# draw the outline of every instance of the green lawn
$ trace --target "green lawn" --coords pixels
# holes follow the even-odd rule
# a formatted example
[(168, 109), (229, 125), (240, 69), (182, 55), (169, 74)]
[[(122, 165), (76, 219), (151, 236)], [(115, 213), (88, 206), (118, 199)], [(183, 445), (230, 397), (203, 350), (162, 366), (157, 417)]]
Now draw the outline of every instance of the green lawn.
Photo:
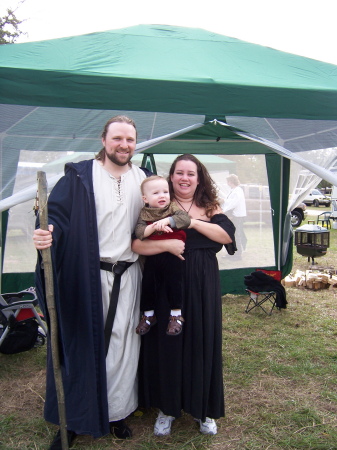
[[(256, 310), (248, 314), (244, 312), (249, 297), (229, 295), (223, 296), (223, 346), (226, 417), (218, 421), (218, 435), (212, 438), (200, 435), (196, 424), (189, 415), (185, 415), (173, 423), (171, 436), (164, 438), (155, 437), (152, 432), (156, 413), (152, 411), (138, 411), (129, 418), (129, 424), (134, 432), (134, 439), (125, 442), (116, 440), (109, 436), (95, 441), (86, 436), (78, 437), (73, 449), (146, 449), (283, 450), (287, 449), (324, 450), (337, 449), (337, 288), (315, 291), (297, 288), (287, 288), (288, 307), (280, 312), (276, 310), (270, 317)], [(1, 392), (0, 427), (0, 450), (47, 449), (56, 428), (43, 420), (45, 347), (16, 355), (0, 355), (0, 388)], [(337, 251), (337, 230), (331, 229), (331, 244), (326, 256), (316, 259), (320, 266), (335, 266)], [(307, 258), (299, 255), (294, 248), (294, 270), (309, 268)]]

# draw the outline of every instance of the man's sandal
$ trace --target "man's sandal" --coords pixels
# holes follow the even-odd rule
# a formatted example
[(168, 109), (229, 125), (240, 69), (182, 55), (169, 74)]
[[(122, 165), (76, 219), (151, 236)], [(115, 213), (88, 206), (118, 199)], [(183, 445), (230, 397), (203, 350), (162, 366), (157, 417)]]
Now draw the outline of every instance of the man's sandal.
[(169, 319), (169, 323), (166, 332), (166, 334), (170, 336), (175, 336), (179, 335), (182, 331), (184, 319), (181, 315), (177, 316), (173, 316), (171, 315)]
[(127, 426), (124, 420), (122, 420), (124, 419), (116, 421), (110, 422), (110, 433), (119, 439), (128, 439), (132, 437), (132, 433), (131, 429)]
[(151, 327), (157, 323), (157, 320), (155, 315), (151, 316), (147, 316), (143, 315), (136, 329), (136, 333), (140, 335), (144, 335), (149, 332)]

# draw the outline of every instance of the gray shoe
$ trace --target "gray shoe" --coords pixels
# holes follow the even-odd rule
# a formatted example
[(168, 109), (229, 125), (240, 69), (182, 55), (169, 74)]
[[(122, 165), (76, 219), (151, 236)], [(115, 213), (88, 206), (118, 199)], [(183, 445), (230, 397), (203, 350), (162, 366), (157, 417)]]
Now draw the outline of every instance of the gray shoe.
[(199, 419), (195, 419), (200, 425), (200, 432), (203, 434), (212, 435), (216, 435), (217, 433), (217, 426), (215, 420), (207, 417), (205, 422), (203, 422)]

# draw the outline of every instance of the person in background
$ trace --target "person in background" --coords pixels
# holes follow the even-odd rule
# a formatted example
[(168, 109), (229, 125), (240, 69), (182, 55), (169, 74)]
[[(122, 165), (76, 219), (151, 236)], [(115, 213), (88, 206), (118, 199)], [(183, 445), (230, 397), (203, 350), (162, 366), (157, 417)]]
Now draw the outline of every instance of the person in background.
[[(167, 291), (164, 285), (160, 286), (156, 306), (157, 326), (142, 338), (139, 372), (139, 402), (141, 406), (158, 408), (159, 412), (154, 428), (155, 435), (161, 436), (170, 434), (172, 422), (181, 415), (182, 410), (192, 415), (199, 425), (201, 433), (213, 435), (217, 433), (216, 419), (224, 416), (224, 399), (222, 365), (222, 309), (219, 270), (216, 254), (225, 244), (229, 253), (233, 254), (235, 250), (234, 225), (223, 213), (220, 207), (216, 187), (204, 165), (194, 155), (187, 154), (177, 157), (171, 167), (168, 178), (172, 202), (181, 210), (187, 212), (191, 218), (191, 223), (186, 232), (185, 249), (182, 254), (185, 259), (184, 272), (185, 289), (182, 311), (185, 322), (182, 333), (173, 339), (166, 334), (167, 318), (170, 312), (170, 306)], [(132, 245), (133, 251), (146, 256), (161, 253), (162, 241), (141, 240), (135, 239)]]
[[(89, 434), (96, 438), (110, 433), (123, 440), (133, 435), (125, 420), (138, 406), (137, 386), (137, 373), (140, 343), (140, 338), (134, 331), (139, 319), (141, 272), (137, 254), (131, 250), (131, 238), (143, 203), (140, 193), (140, 184), (146, 178), (145, 172), (130, 162), (136, 147), (137, 132), (133, 120), (125, 116), (116, 116), (107, 122), (102, 133), (102, 148), (95, 159), (66, 165), (65, 174), (54, 187), (48, 199), (48, 217), (51, 231), (36, 229), (33, 238), (36, 249), (42, 250), (51, 246), (54, 275), (54, 293), (59, 326), (60, 357), (65, 399), (68, 439), (70, 447), (77, 434)], [(45, 411), (45, 419), (54, 424), (59, 424), (58, 408), (50, 348), (48, 348)], [(105, 327), (113, 284), (118, 272), (122, 273), (116, 313), (112, 329)], [(36, 285), (39, 301), (46, 314), (43, 262), (39, 251), (36, 272)], [(184, 246), (180, 240), (172, 240), (168, 251), (180, 254)], [(50, 450), (62, 449), (60, 430), (51, 445)]]
[(243, 190), (240, 186), (240, 182), (238, 177), (234, 174), (230, 174), (227, 178), (227, 183), (230, 188), (230, 192), (222, 205), (221, 204), (223, 212), (227, 214), (234, 224), (236, 229), (236, 234), (235, 234), (237, 250), (236, 254), (231, 258), (238, 260), (242, 259), (242, 252), (246, 249), (247, 239), (243, 228), (244, 222), (246, 215), (246, 204)]
[[(164, 283), (171, 309), (166, 333), (170, 336), (178, 336), (182, 331), (184, 319), (181, 314), (184, 293), (183, 288), (183, 267), (184, 261), (183, 257), (178, 258), (167, 251), (156, 255), (147, 257), (145, 263), (142, 282), (141, 309), (144, 313), (136, 329), (137, 334), (143, 335), (150, 331), (151, 327), (156, 324), (155, 307), (159, 292), (159, 287)], [(145, 204), (141, 211), (135, 230), (136, 237), (142, 240), (146, 238), (158, 240), (163, 239), (182, 239), (185, 243), (186, 233), (182, 230), (190, 225), (191, 220), (187, 212), (180, 209), (175, 202), (171, 202), (168, 183), (165, 178), (158, 176), (152, 176), (145, 179), (141, 185), (142, 196)]]

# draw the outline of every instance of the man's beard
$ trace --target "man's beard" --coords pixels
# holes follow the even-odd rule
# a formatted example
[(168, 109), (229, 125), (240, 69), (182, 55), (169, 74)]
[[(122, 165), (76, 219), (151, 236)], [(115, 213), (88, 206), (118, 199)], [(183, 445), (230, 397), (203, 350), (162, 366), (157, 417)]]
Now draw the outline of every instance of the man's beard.
[(106, 158), (107, 156), (109, 160), (116, 165), (120, 166), (124, 166), (128, 164), (129, 164), (130, 160), (131, 160), (132, 156), (128, 156), (130, 157), (124, 162), (121, 161), (116, 158), (114, 154), (108, 154), (106, 150), (105, 152)]

